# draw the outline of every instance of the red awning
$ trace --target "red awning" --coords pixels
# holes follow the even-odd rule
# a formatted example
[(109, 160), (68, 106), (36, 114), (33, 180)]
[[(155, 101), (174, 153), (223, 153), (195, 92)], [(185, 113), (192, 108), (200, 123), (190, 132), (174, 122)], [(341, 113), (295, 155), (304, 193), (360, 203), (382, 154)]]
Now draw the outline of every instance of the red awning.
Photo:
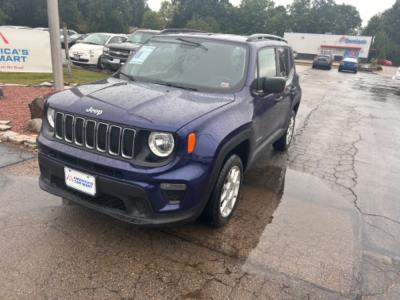
[(348, 49), (361, 50), (362, 48), (357, 46), (353, 46), (341, 45), (321, 45), (321, 48), (329, 48), (344, 49)]

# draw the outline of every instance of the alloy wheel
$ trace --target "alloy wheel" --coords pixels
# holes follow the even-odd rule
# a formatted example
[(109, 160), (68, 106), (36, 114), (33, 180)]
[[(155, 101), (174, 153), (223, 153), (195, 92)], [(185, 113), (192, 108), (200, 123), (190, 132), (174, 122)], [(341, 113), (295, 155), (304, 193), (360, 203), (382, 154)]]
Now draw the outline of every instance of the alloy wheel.
[(237, 166), (233, 166), (230, 170), (227, 175), (221, 192), (220, 201), (220, 212), (223, 218), (227, 218), (232, 212), (234, 208), (237, 201), (238, 196), (241, 183), (241, 169)]
[(295, 123), (295, 116), (293, 115), (290, 120), (290, 121), (286, 136), (286, 144), (289, 146), (292, 140), (294, 135)]

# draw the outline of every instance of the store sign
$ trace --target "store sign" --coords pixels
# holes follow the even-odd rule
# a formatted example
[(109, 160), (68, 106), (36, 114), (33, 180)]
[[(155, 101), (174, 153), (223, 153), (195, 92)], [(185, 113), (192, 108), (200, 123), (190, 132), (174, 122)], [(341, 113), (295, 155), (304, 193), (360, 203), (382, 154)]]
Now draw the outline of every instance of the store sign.
[(364, 39), (353, 37), (352, 38), (344, 36), (339, 39), (340, 44), (341, 43), (348, 44), (365, 45), (369, 42), (368, 41)]
[(0, 72), (32, 72), (51, 73), (52, 71), (49, 33), (47, 31), (43, 31), (28, 29), (15, 29), (1, 28), (0, 26)]

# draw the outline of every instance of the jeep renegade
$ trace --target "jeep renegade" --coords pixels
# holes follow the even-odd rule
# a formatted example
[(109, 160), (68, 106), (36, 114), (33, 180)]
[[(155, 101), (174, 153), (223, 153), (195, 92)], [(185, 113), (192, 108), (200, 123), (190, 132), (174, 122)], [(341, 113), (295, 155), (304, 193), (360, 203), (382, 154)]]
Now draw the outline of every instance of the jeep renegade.
[(296, 114), (299, 108), (301, 92), (291, 49), (283, 38), (262, 34), (248, 36), (202, 33), (156, 35), (139, 49), (116, 74), (105, 80), (73, 88), (48, 96), (41, 133), (38, 139), (41, 188), (70, 202), (78, 204), (127, 222), (139, 225), (160, 225), (181, 223), (197, 219), (202, 213), (214, 227), (222, 226), (228, 222), (237, 206), (244, 172), (271, 146), (280, 151), (286, 150), (293, 139)]

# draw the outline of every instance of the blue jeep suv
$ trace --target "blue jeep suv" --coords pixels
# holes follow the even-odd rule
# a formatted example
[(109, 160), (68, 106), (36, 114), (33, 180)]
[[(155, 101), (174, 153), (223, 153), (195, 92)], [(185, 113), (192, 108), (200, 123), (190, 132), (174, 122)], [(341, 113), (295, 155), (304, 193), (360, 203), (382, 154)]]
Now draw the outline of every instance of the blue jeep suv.
[(293, 138), (296, 114), (299, 108), (301, 92), (291, 49), (285, 40), (276, 36), (261, 34), (248, 36), (202, 33), (182, 33), (155, 36), (146, 43), (118, 72), (108, 79), (80, 86), (51, 95), (47, 99), (41, 134), (38, 138), (41, 189), (61, 197), (65, 202), (78, 204), (127, 222), (139, 225), (161, 225), (188, 222), (203, 215), (212, 226), (220, 227), (228, 222), (237, 206), (244, 173), (271, 146), (280, 151), (286, 150)]

